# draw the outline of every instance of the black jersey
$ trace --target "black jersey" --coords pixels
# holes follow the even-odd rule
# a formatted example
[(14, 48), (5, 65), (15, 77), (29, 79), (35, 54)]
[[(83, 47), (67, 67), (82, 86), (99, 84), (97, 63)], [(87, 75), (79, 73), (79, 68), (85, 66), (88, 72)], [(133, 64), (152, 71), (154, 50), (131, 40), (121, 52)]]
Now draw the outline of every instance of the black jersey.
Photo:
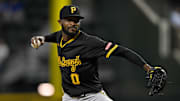
[[(81, 31), (75, 36), (71, 39), (66, 42), (63, 42), (62, 36), (62, 32), (60, 31), (51, 35), (45, 36), (45, 41), (48, 42), (53, 42), (57, 43), (58, 53), (58, 63), (61, 70), (62, 78), (62, 84), (64, 92), (65, 92), (71, 96), (78, 96), (83, 94), (95, 92), (99, 92), (102, 88), (102, 85), (99, 79), (98, 69), (98, 65), (97, 60), (100, 56), (104, 56), (105, 58), (109, 58), (112, 54), (122, 56), (128, 59), (137, 64), (141, 66), (145, 64), (145, 61), (139, 57), (131, 51), (126, 48), (120, 46), (111, 42), (108, 42), (101, 39), (95, 36), (92, 36), (85, 33)], [(119, 49), (119, 51), (115, 52), (115, 51)]]

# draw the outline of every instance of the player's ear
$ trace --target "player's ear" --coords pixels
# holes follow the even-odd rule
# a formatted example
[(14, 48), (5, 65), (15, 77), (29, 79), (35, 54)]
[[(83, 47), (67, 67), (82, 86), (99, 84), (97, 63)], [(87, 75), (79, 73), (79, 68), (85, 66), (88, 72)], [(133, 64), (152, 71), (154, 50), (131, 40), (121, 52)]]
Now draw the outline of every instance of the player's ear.
[(58, 23), (61, 24), (61, 20), (59, 18)]
[(61, 27), (62, 25), (62, 20), (59, 19), (58, 22)]

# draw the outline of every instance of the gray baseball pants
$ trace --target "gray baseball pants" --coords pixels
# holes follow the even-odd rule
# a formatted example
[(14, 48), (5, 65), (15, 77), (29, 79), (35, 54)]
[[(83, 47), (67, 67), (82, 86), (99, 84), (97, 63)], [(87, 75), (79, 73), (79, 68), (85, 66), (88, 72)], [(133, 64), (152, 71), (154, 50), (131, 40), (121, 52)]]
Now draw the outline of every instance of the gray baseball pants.
[(87, 94), (83, 97), (71, 97), (66, 93), (64, 93), (62, 100), (63, 101), (114, 101), (108, 97), (104, 90), (99, 91), (101, 92), (95, 93), (89, 93)]

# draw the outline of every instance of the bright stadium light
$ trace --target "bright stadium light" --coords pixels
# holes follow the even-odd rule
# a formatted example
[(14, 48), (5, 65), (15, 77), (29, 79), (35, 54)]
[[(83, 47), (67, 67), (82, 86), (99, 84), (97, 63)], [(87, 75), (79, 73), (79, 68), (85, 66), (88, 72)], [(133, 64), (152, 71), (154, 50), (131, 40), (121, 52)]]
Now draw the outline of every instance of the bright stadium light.
[(42, 96), (49, 97), (54, 95), (55, 91), (55, 89), (53, 85), (49, 83), (41, 83), (38, 87), (37, 89), (39, 94)]

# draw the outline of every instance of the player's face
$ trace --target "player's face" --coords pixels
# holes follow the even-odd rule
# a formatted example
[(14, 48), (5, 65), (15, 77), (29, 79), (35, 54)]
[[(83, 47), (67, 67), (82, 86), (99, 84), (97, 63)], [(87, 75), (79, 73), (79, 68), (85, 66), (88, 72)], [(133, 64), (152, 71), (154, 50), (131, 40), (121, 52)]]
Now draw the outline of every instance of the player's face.
[(64, 19), (63, 18), (60, 22), (59, 20), (60, 25), (61, 23), (62, 29), (65, 33), (66, 34), (72, 36), (76, 35), (79, 30), (80, 23), (80, 19), (75, 17), (69, 17)]

